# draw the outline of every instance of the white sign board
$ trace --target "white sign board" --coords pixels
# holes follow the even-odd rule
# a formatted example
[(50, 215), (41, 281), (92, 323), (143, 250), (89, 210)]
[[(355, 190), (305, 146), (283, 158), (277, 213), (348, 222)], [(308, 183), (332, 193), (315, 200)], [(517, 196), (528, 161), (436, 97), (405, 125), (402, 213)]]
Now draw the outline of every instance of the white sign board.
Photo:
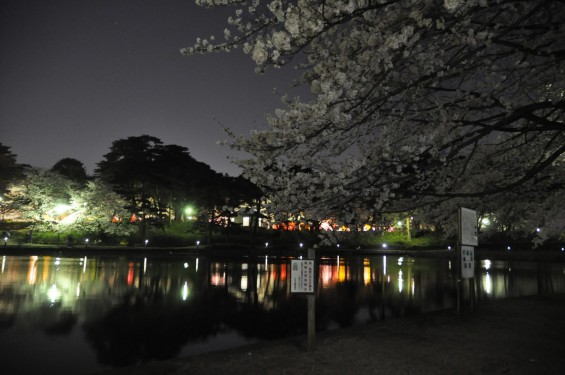
[(477, 216), (476, 211), (461, 207), (459, 212), (460, 216), (460, 241), (461, 245), (478, 246), (478, 239)]
[(314, 293), (314, 260), (291, 260), (291, 293)]
[(461, 246), (461, 278), (474, 278), (474, 247), (470, 246)]

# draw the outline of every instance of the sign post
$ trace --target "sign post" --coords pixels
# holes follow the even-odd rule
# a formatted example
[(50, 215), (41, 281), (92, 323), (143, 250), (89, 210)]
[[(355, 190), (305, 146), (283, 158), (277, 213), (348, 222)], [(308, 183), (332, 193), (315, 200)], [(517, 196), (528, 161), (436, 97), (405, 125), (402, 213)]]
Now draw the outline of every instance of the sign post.
[(458, 258), (457, 262), (458, 266), (457, 285), (457, 313), (459, 314), (460, 307), (461, 281), (460, 279), (469, 279), (470, 294), (471, 302), (471, 308), (474, 309), (474, 266), (475, 262), (474, 251), (474, 247), (478, 245), (478, 234), (477, 215), (476, 211), (466, 208), (460, 207), (458, 213)]
[(476, 211), (461, 207), (459, 209), (459, 239), (461, 245), (478, 246), (478, 239), (477, 216)]
[(307, 332), (308, 330), (307, 350), (313, 350), (315, 347), (315, 269), (315, 249), (308, 249), (308, 260), (291, 260), (291, 293), (302, 293), (307, 295)]
[(470, 279), (474, 278), (474, 247), (462, 245), (461, 248), (461, 277), (464, 279)]

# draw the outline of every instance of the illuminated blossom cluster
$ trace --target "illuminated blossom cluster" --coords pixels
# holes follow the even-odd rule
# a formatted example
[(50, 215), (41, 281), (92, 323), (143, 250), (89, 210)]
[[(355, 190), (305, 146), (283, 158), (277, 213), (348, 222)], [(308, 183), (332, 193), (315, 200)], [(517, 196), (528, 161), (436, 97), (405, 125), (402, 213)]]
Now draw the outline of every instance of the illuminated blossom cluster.
[(518, 189), (523, 185), (536, 190), (538, 180), (555, 187), (564, 184), (563, 157), (565, 150), (564, 113), (565, 70), (563, 45), (565, 40), (565, 5), (558, 1), (443, 0), (325, 0), (272, 1), (200, 0), (204, 6), (229, 5), (234, 7), (234, 15), (229, 18), (223, 41), (200, 40), (193, 46), (181, 50), (186, 54), (242, 48), (256, 62), (258, 71), (284, 65), (293, 59), (303, 72), (302, 81), (309, 85), (313, 95), (310, 101), (295, 99), (268, 117), (269, 128), (243, 136), (233, 133), (233, 147), (248, 152), (252, 157), (239, 161), (246, 176), (269, 192), (273, 211), (303, 210), (316, 221), (332, 215), (348, 224), (358, 220), (359, 206), (374, 212), (410, 210), (458, 198), (462, 202)]

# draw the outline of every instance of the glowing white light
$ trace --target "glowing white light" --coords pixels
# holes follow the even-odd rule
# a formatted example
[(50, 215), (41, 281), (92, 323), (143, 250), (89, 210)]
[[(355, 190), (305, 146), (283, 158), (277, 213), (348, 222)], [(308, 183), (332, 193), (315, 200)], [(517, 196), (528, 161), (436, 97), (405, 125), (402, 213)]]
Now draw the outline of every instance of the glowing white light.
[(448, 246), (448, 250), (451, 250), (451, 246)]
[(398, 289), (399, 293), (401, 293), (403, 289), (403, 275), (402, 270), (399, 270), (398, 277)]
[(3, 256), (2, 263), (2, 267), (1, 272), (4, 273), (6, 260), (6, 256)]
[(242, 291), (246, 291), (248, 286), (248, 280), (247, 275), (242, 275), (240, 285)]
[(265, 259), (265, 269), (267, 269), (268, 263), (268, 257), (266, 254)]
[(536, 232), (541, 232), (541, 228), (539, 227), (537, 227), (536, 230)]
[(387, 268), (386, 264), (387, 260), (386, 256), (383, 256), (383, 275), (386, 275), (387, 273)]
[(76, 296), (77, 298), (80, 297), (80, 281), (77, 285), (76, 292)]
[(486, 218), (483, 218), (481, 221), (481, 223), (485, 226), (487, 226), (491, 224), (491, 223), (490, 219)]
[(386, 249), (388, 245), (385, 243), (384, 243), (381, 245), (383, 246), (381, 247)]
[(147, 238), (145, 241), (145, 246), (147, 246), (149, 241)]
[(184, 264), (184, 268), (186, 269), (190, 266), (189, 265), (186, 261)]
[(147, 258), (144, 258), (143, 273), (144, 274), (146, 273), (147, 265)]
[(511, 246), (507, 246), (507, 250), (510, 251), (511, 250)]
[(403, 257), (399, 257), (398, 260), (398, 265), (401, 266), (403, 262), (404, 258), (403, 260)]
[(85, 273), (87, 264), (87, 258), (85, 255), (83, 262), (83, 273)]
[(60, 299), (62, 294), (58, 289), (56, 284), (54, 284), (49, 288), (48, 292), (48, 296), (51, 303), (53, 303)]
[(488, 294), (492, 294), (493, 289), (491, 277), (488, 273), (485, 276), (485, 284), (484, 282), (485, 288), (485, 292)]
[(268, 248), (269, 244), (267, 241), (265, 244), (265, 248)]
[(186, 280), (183, 286), (182, 293), (182, 297), (183, 301), (187, 301), (186, 300), (188, 296), (188, 286)]
[(199, 260), (200, 259), (196, 258), (196, 264), (195, 269), (196, 267), (196, 272), (198, 272), (199, 264)]
[(59, 266), (61, 262), (60, 259), (61, 258), (56, 258), (55, 261), (55, 265), (58, 266)]
[(301, 249), (303, 247), (303, 243), (301, 243), (299, 245)]
[(56, 206), (55, 205), (54, 210), (53, 208), (54, 212), (60, 215), (66, 212), (69, 208), (69, 206), (65, 204), (60, 204)]
[(199, 246), (200, 245), (200, 241), (198, 239), (196, 242), (196, 246)]
[(484, 270), (489, 270), (491, 267), (491, 261), (487, 259), (483, 261), (483, 267), (486, 269)]

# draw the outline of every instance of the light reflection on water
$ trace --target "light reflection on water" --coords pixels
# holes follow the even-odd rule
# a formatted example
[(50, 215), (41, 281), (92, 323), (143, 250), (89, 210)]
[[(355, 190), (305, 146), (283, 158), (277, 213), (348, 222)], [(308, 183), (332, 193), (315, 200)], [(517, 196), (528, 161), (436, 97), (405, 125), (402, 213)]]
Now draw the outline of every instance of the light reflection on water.
[[(0, 371), (4, 374), (38, 371), (65, 373), (91, 373), (101, 369), (206, 352), (275, 338), (306, 333), (305, 296), (290, 294), (290, 260), (265, 256), (235, 260), (185, 256), (169, 258), (102, 257), (3, 256), (0, 277)], [(319, 259), (316, 307), (318, 330), (329, 330), (393, 317), (455, 307), (454, 268), (450, 260), (390, 256), (338, 256)], [(475, 276), (478, 300), (510, 297), (550, 292), (565, 292), (564, 264), (489, 261), (477, 261)]]

